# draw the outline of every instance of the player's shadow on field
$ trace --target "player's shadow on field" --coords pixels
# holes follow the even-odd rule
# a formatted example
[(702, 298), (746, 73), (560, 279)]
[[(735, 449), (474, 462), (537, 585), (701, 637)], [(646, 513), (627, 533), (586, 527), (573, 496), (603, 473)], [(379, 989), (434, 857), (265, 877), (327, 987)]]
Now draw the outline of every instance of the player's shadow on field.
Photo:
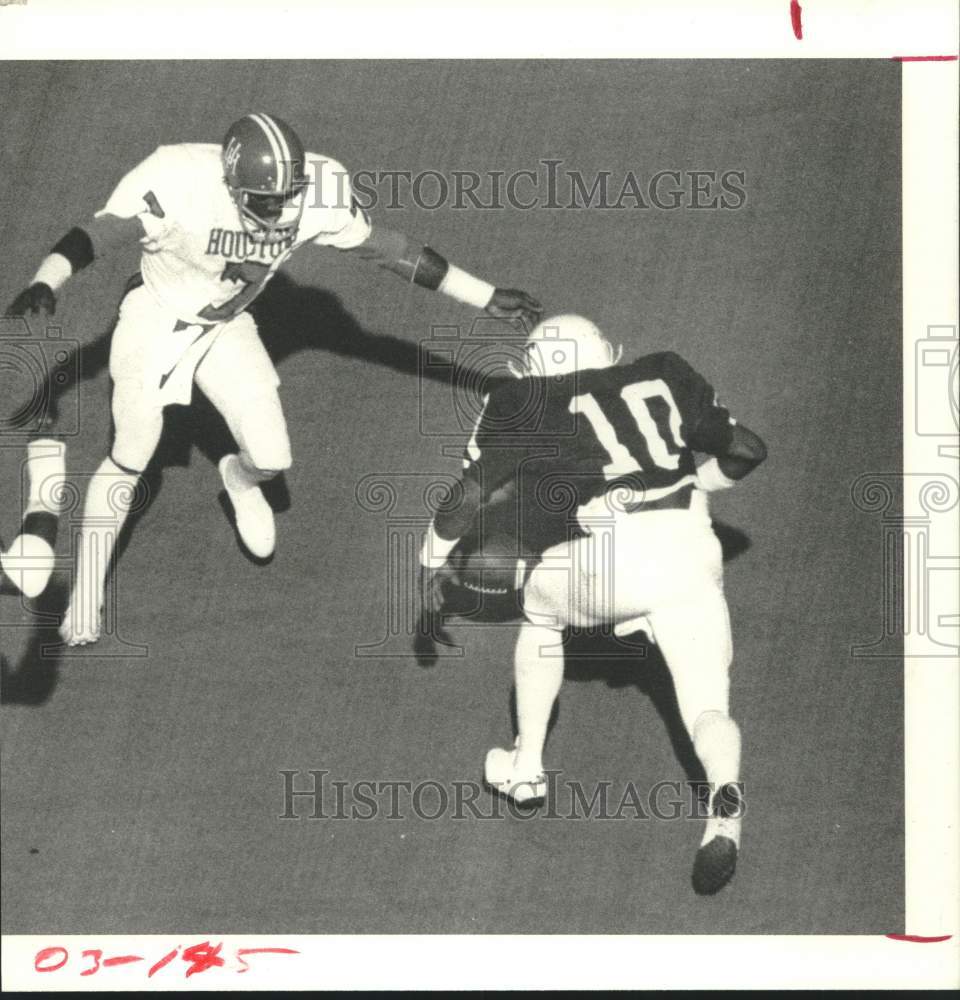
[[(323, 288), (299, 285), (281, 271), (269, 284), (251, 308), (264, 346), (283, 377), (284, 362), (293, 355), (304, 352), (319, 351), (362, 360), (414, 378), (422, 377), (457, 385), (478, 384), (469, 371), (449, 367), (424, 365), (419, 346), (415, 341), (366, 329), (343, 305), (339, 297)], [(153, 466), (188, 465), (191, 446), (195, 445), (213, 464), (234, 447), (233, 439), (223, 419), (201, 392), (195, 390), (191, 407), (171, 407), (166, 411), (165, 432)], [(290, 499), (283, 476), (264, 489), (275, 510), (282, 511), (289, 507)]]
[[(251, 308), (263, 344), (282, 378), (284, 362), (293, 355), (303, 352), (320, 351), (358, 359), (414, 377), (422, 376), (449, 383), (451, 379), (461, 379), (455, 384), (472, 384), (467, 374), (422, 365), (419, 347), (416, 342), (384, 333), (376, 333), (364, 328), (344, 306), (338, 296), (321, 288), (299, 285), (281, 272), (270, 283)], [(170, 407), (166, 412), (164, 437), (154, 465), (188, 465), (190, 448), (193, 444), (214, 463), (236, 446), (222, 417), (200, 391), (195, 390), (191, 407)], [(284, 510), (290, 503), (282, 476), (264, 489), (276, 510)]]
[[(293, 355), (305, 351), (321, 351), (358, 359), (416, 378), (421, 376), (452, 385), (474, 385), (479, 383), (468, 369), (423, 365), (419, 346), (416, 342), (384, 333), (376, 333), (364, 328), (344, 306), (338, 296), (321, 288), (298, 285), (281, 272), (274, 278), (251, 308), (263, 344), (282, 378), (284, 362)], [(189, 465), (191, 448), (195, 446), (213, 465), (236, 446), (223, 418), (199, 390), (195, 390), (190, 407), (169, 407), (166, 411), (164, 436), (148, 475), (152, 501), (161, 486), (161, 470), (170, 465)], [(263, 486), (264, 493), (276, 512), (281, 513), (289, 509), (291, 500), (285, 476), (281, 475)], [(232, 513), (222, 495), (221, 504), (232, 521)]]
[[(319, 351), (362, 360), (414, 378), (424, 377), (451, 385), (466, 386), (478, 384), (471, 370), (448, 366), (425, 365), (418, 342), (368, 330), (345, 308), (337, 295), (321, 288), (299, 285), (281, 272), (270, 283), (251, 307), (263, 344), (282, 378), (284, 362), (296, 353)], [(174, 407), (168, 408), (164, 438), (156, 460), (158, 464), (187, 464), (190, 444), (195, 444), (213, 463), (233, 448), (233, 440), (222, 418), (201, 392), (195, 391), (190, 408)], [(270, 497), (269, 487), (265, 490), (273, 503), (290, 503), (280, 476), (274, 485), (275, 495)]]
[[(60, 642), (56, 626), (67, 605), (68, 585), (55, 574), (44, 594), (31, 602), (30, 606), (39, 621), (45, 623), (33, 626), (26, 651), (14, 667), (5, 656), (0, 657), (0, 704), (38, 707), (46, 703), (52, 695), (59, 681), (61, 657), (56, 648)], [(0, 593), (6, 595), (15, 590), (0, 583)]]
[(706, 775), (681, 718), (673, 682), (667, 665), (657, 646), (649, 642), (642, 632), (622, 639), (586, 633), (577, 634), (569, 631), (565, 635), (565, 682), (604, 681), (610, 688), (623, 688), (633, 685), (649, 698), (663, 722), (676, 757), (684, 770), (687, 781), (698, 785), (706, 781)]
[[(302, 350), (318, 350), (365, 361), (415, 378), (420, 376), (449, 384), (453, 378), (456, 385), (471, 385), (469, 378), (456, 378), (469, 375), (470, 371), (459, 371), (455, 366), (443, 368), (422, 364), (420, 345), (415, 341), (365, 329), (343, 306), (338, 296), (322, 288), (298, 285), (281, 272), (267, 287), (252, 307), (264, 344), (275, 363), (280, 364), (289, 356)], [(425, 310), (430, 309), (428, 298)]]
[[(262, 340), (273, 362), (280, 367), (289, 356), (302, 351), (318, 350), (359, 359), (408, 375), (463, 386), (476, 384), (473, 374), (470, 370), (447, 365), (424, 365), (418, 342), (365, 329), (344, 306), (337, 295), (323, 288), (299, 285), (281, 271), (267, 286), (251, 307)], [(45, 386), (49, 432), (56, 433), (60, 403), (64, 395), (75, 388), (77, 380), (72, 373), (78, 373), (80, 381), (92, 380), (107, 369), (114, 324), (79, 349), (79, 366), (68, 362), (58, 370), (63, 382), (51, 381)], [(193, 399), (194, 419), (183, 424), (188, 429), (203, 432), (197, 443), (214, 455), (218, 446), (232, 447), (232, 440), (225, 425), (211, 404), (197, 390)], [(163, 458), (174, 464), (186, 464), (184, 456), (192, 442), (174, 441), (174, 434), (165, 431), (156, 462)], [(167, 410), (166, 426), (181, 418), (175, 406)]]

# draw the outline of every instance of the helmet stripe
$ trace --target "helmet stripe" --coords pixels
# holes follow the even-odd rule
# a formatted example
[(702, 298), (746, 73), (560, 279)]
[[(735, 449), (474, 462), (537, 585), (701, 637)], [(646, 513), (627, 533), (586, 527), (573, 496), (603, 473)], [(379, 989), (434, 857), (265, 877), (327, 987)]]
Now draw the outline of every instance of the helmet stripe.
[(271, 148), (271, 152), (278, 167), (278, 188), (281, 192), (286, 190), (286, 172), (289, 159), (289, 151), (281, 133), (273, 121), (263, 114), (250, 114), (250, 119), (260, 126), (266, 136)]
[(281, 172), (277, 178), (281, 181), (279, 189), (285, 193), (292, 178), (291, 174), (292, 168), (292, 154), (286, 139), (275, 119), (268, 114), (262, 113), (260, 116), (273, 133), (281, 151)]

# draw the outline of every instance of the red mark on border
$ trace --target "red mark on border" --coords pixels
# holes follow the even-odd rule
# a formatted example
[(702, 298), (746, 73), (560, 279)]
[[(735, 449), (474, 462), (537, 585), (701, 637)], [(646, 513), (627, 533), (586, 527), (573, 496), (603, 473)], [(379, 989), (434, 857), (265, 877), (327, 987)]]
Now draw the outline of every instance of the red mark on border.
[(191, 965), (186, 972), (186, 978), (194, 974), (204, 972), (211, 968), (223, 967), (225, 964), (224, 960), (220, 955), (222, 948), (222, 942), (212, 947), (209, 940), (185, 949), (180, 957)]
[(935, 936), (931, 937), (926, 936), (899, 934), (887, 934), (886, 937), (893, 940), (915, 943), (939, 943), (951, 939), (952, 935)]
[[(34, 967), (36, 972), (51, 972), (59, 970), (67, 963), (69, 955), (66, 949), (58, 946), (41, 949), (36, 955), (34, 961)], [(55, 962), (55, 955), (60, 960)]]
[(104, 967), (108, 967), (119, 966), (141, 961), (144, 961), (143, 957), (132, 955), (124, 955), (122, 956), (117, 956), (104, 959), (102, 963)]
[(148, 978), (154, 977), (153, 975), (172, 961), (177, 955), (179, 949), (179, 945), (178, 948), (174, 949), (167, 953), (164, 957), (160, 959), (152, 966), (148, 972)]
[[(173, 961), (179, 955), (183, 962), (187, 963), (186, 977), (213, 969), (226, 967), (226, 960), (221, 956), (222, 942), (212, 945), (208, 940), (183, 949), (178, 945), (157, 961), (146, 974), (149, 978)], [(143, 956), (129, 954), (117, 955), (104, 958), (102, 950), (93, 948), (82, 950), (81, 958), (91, 963), (78, 973), (82, 977), (97, 975), (102, 969), (146, 961)], [(34, 970), (39, 973), (55, 972), (63, 968), (70, 958), (66, 948), (56, 946), (42, 949), (36, 953), (34, 960)], [(238, 967), (232, 971), (245, 974), (252, 966), (245, 956), (262, 955), (300, 955), (299, 950), (283, 947), (253, 947), (236, 949), (235, 956)]]
[(958, 55), (932, 55), (906, 56), (898, 55), (890, 57), (893, 61), (908, 62), (913, 62), (932, 61), (937, 62), (954, 61), (958, 61)]
[(297, 950), (286, 948), (242, 948), (237, 950), (236, 956), (242, 967), (237, 971), (244, 974), (249, 970), (250, 966), (243, 956), (253, 954), (284, 954), (289, 955), (300, 954)]
[(790, 12), (791, 22), (794, 34), (797, 40), (802, 40), (803, 36), (802, 27), (802, 9), (798, 0), (791, 0), (790, 5)]

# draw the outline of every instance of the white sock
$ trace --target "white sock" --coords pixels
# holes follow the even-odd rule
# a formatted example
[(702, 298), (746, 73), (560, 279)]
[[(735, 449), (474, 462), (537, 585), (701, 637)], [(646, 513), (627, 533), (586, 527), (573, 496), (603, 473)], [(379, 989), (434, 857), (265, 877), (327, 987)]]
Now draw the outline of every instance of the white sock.
[(739, 781), (741, 746), (741, 738), (738, 725), (727, 715), (718, 711), (707, 711), (700, 714), (694, 726), (692, 736), (695, 749), (704, 767), (708, 781), (714, 790), (724, 783)]
[(24, 516), (38, 512), (60, 513), (59, 505), (62, 501), (62, 485), (65, 479), (65, 445), (61, 442), (51, 439), (38, 439), (29, 442), (27, 448), (28, 457), (27, 462), (29, 491)]
[(131, 501), (136, 492), (139, 475), (122, 470), (108, 457), (103, 461), (90, 481), (85, 501), (77, 554), (76, 575), (71, 606), (75, 627), (81, 622), (98, 623), (103, 601), (106, 580), (116, 541), (129, 513)]
[[(515, 684), (518, 724), (517, 767), (519, 771), (538, 773), (543, 770), (542, 755), (550, 715), (563, 681), (564, 661), (562, 653), (558, 648), (559, 635), (555, 630), (525, 621), (520, 628), (515, 651)], [(540, 647), (552, 647), (549, 656), (540, 656)]]

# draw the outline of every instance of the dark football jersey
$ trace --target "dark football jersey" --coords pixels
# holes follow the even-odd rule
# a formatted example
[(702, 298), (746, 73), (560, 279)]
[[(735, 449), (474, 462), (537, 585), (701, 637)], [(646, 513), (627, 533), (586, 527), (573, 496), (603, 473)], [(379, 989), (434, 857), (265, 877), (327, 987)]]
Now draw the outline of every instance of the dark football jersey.
[[(453, 538), (467, 534), (481, 505), (499, 511), (498, 521), (516, 520), (522, 551), (538, 551), (576, 533), (576, 508), (614, 489), (619, 503), (631, 511), (689, 507), (695, 474), (694, 453), (722, 454), (730, 442), (732, 427), (728, 411), (717, 403), (714, 391), (706, 380), (676, 353), (662, 352), (639, 357), (631, 363), (555, 376), (505, 380), (491, 390), (464, 458), (464, 501), (437, 514), (436, 527), (442, 537)], [(499, 509), (504, 503), (514, 505), (508, 515)]]

